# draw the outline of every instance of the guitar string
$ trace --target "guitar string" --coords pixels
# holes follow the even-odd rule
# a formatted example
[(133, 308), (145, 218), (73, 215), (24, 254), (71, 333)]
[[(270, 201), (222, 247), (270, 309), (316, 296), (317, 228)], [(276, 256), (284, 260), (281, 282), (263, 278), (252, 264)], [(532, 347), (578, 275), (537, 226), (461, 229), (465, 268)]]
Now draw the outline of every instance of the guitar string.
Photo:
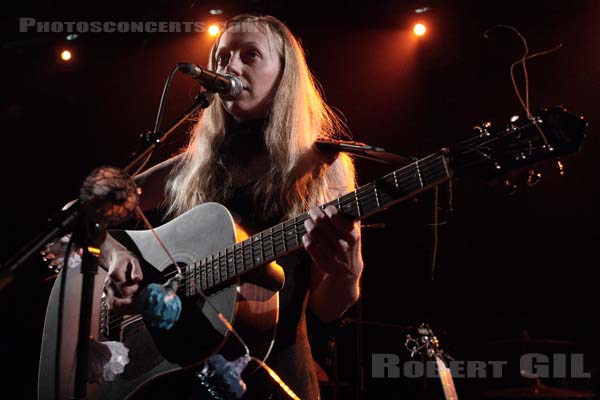
[[(537, 123), (533, 121), (530, 121), (518, 127), (505, 129), (504, 131), (498, 132), (488, 138), (487, 140), (481, 141), (482, 137), (483, 136), (477, 135), (465, 140), (459, 144), (459, 146), (465, 148), (461, 150), (461, 154), (473, 152), (475, 147), (482, 147), (496, 141), (500, 140), (509, 135), (511, 135), (517, 132), (521, 132), (530, 128), (533, 126), (538, 127)], [(478, 141), (482, 142), (475, 144), (477, 146), (469, 147), (472, 142), (479, 142)]]
[[(221, 272), (227, 272), (222, 269), (228, 270), (227, 260), (221, 260), (228, 257), (229, 249), (231, 248), (231, 252), (234, 257), (238, 255), (242, 256), (240, 260), (244, 264), (247, 255), (252, 257), (254, 250), (265, 252), (265, 241), (261, 245), (260, 249), (256, 249), (252, 244), (244, 247), (243, 242), (237, 244), (229, 248), (224, 249), (210, 256), (214, 259), (216, 254), (216, 260), (207, 261), (208, 257), (193, 264), (189, 267), (195, 268), (202, 267), (202, 265), (214, 275)], [(289, 228), (297, 229), (307, 218), (306, 214), (296, 217), (296, 223), (285, 226), (285, 222), (275, 227), (261, 232), (255, 236), (265, 235), (270, 240), (266, 242), (268, 248), (268, 242), (270, 241), (272, 246), (282, 244), (277, 241), (283, 241), (287, 244), (287, 240), (281, 235)], [(371, 201), (378, 199), (373, 196), (372, 190), (376, 188), (375, 183), (370, 183), (356, 190), (357, 198), (362, 201), (366, 200)], [(356, 203), (354, 197), (343, 201), (337, 202), (339, 207), (343, 209), (343, 206)], [(438, 162), (442, 159), (440, 157), (429, 162), (430, 166), (436, 162)], [(385, 176), (382, 180), (391, 180), (393, 176)], [(476, 161), (466, 165), (470, 166), (482, 162)], [(335, 201), (320, 207), (324, 208), (328, 205), (337, 203)], [(399, 183), (403, 183), (407, 180), (400, 179)], [(492, 141), (498, 139), (489, 139), (486, 144)], [(516, 153), (518, 150), (511, 150), (511, 153)], [(424, 173), (427, 173), (427, 165), (424, 169)], [(415, 173), (409, 173), (409, 179)], [(237, 267), (238, 264), (234, 262), (233, 267)], [(299, 246), (299, 242), (291, 246)], [(250, 247), (250, 252), (244, 252)], [(367, 191), (367, 196), (362, 195)], [(363, 206), (368, 205), (368, 203), (363, 203)], [(224, 261), (226, 265), (222, 265)], [(433, 157), (437, 156), (434, 153)], [(422, 163), (425, 164), (424, 160)]]
[[(128, 322), (137, 317), (134, 316), (125, 320), (122, 320), (123, 315), (119, 315), (118, 313), (113, 313), (109, 319), (109, 329), (113, 329), (122, 323)], [(285, 228), (280, 230), (273, 230), (271, 234), (272, 239), (275, 239), (272, 244), (275, 246), (279, 245), (287, 240), (283, 235), (277, 235), (285, 233)], [(213, 261), (204, 265), (206, 269), (210, 269), (214, 275), (215, 271), (221, 269), (222, 262), (219, 262), (222, 256), (217, 256)], [(296, 218), (298, 220), (293, 224), (287, 226), (288, 229), (292, 228), (296, 230), (303, 227), (304, 220), (308, 219), (305, 214)], [(192, 274), (188, 272), (187, 273), (187, 267), (194, 267), (194, 264), (184, 267), (185, 272), (183, 272), (184, 279), (183, 279), (179, 288), (183, 290), (189, 279)], [(236, 251), (236, 257), (241, 251), (241, 260), (243, 264), (247, 258), (244, 256), (251, 255), (243, 250), (252, 247), (252, 243), (248, 246), (241, 247)], [(349, 204), (355, 204), (356, 201), (353, 196), (352, 198), (340, 203), (342, 207)], [(369, 199), (371, 201), (376, 201), (371, 196), (365, 197), (363, 194), (359, 195), (359, 200)], [(177, 272), (170, 272), (163, 275), (164, 278), (168, 278)], [(402, 180), (398, 180), (399, 184), (404, 182)], [(263, 250), (265, 245), (260, 245)], [(365, 189), (366, 185), (360, 188)], [(210, 255), (204, 259), (212, 257)], [(255, 248), (250, 251), (254, 252)], [(279, 226), (283, 226), (281, 223)]]
[[(207, 297), (201, 289), (196, 292), (213, 310), (217, 316), (222, 322), (229, 332), (233, 334), (244, 348), (246, 352), (246, 355), (250, 356), (250, 350), (245, 342), (231, 324), (224, 316), (214, 303)], [(154, 237), (159, 243), (161, 247), (171, 261), (175, 263), (179, 274), (182, 272), (180, 268), (176, 263), (173, 257), (156, 232), (154, 228), (150, 223), (139, 206), (137, 208), (137, 212), (143, 216), (143, 220), (147, 228), (152, 232)], [(179, 288), (184, 285), (179, 284)]]
[[(402, 169), (386, 175), (379, 179), (389, 183), (393, 183), (397, 182), (399, 186), (414, 177), (418, 166), (422, 175), (431, 174), (431, 169), (437, 167), (441, 167), (442, 156), (437, 152), (422, 159), (416, 164), (411, 164)], [(288, 220), (260, 233), (269, 232), (264, 235), (271, 238), (271, 242), (275, 246), (287, 241), (284, 234), (288, 228), (292, 228), (296, 230), (303, 227), (303, 223), (308, 218), (305, 213), (295, 218), (296, 222), (287, 226), (283, 226)], [(337, 204), (342, 210), (345, 205), (356, 204), (356, 198), (361, 201), (378, 201), (373, 196), (373, 190), (377, 182), (372, 182), (355, 189), (356, 197), (352, 197), (339, 202), (334, 201), (320, 207), (323, 208), (328, 205), (333, 205)], [(255, 250), (251, 242), (249, 246), (241, 245), (249, 239), (235, 244), (240, 246), (237, 250), (233, 245), (232, 255), (236, 256), (241, 253), (241, 261), (243, 266), (247, 255), (252, 255)], [(226, 249), (218, 252), (216, 259), (204, 264), (205, 269), (211, 271), (213, 275), (218, 271), (223, 269), (220, 260), (227, 254)], [(109, 329), (113, 329), (120, 324), (136, 318), (136, 316), (123, 320), (123, 314), (116, 313), (109, 320)], [(201, 264), (210, 256), (186, 267), (186, 272), (181, 275), (185, 276), (180, 287), (182, 290), (192, 274), (187, 271), (188, 268), (198, 268), (197, 263)], [(504, 136), (496, 136), (482, 143), (486, 145), (503, 137)], [(175, 275), (178, 272), (169, 272), (162, 276), (168, 278)], [(471, 166), (480, 163), (482, 161), (475, 161), (464, 166)], [(509, 129), (501, 133), (503, 135), (515, 132)], [(472, 151), (471, 149), (464, 149), (462, 154)], [(264, 251), (264, 244), (261, 244), (261, 248), (256, 250)], [(403, 169), (408, 170), (402, 175), (398, 175), (398, 172), (402, 173)], [(511, 150), (511, 154), (522, 150)], [(250, 254), (243, 251), (250, 248)], [(528, 124), (520, 129), (522, 129), (534, 124)], [(226, 251), (225, 255), (221, 255), (221, 251)], [(291, 246), (299, 246), (299, 243)], [(364, 202), (363, 206), (369, 204)], [(412, 165), (414, 170), (410, 170)], [(217, 284), (224, 283), (219, 281)], [(535, 150), (540, 148), (531, 148)], [(233, 267), (237, 267), (236, 263)]]
[[(419, 161), (419, 169), (423, 169), (421, 175), (429, 174), (431, 172), (424, 169), (440, 164), (441, 158), (439, 154), (433, 154)], [(282, 230), (272, 230), (271, 237), (273, 238), (287, 240), (283, 237), (277, 238), (276, 235), (285, 232), (285, 228), (290, 228), (293, 226), (295, 230), (303, 226), (304, 221), (309, 218), (304, 214), (296, 217), (296, 222), (286, 227), (283, 226), (283, 223), (278, 225), (282, 226)], [(375, 183), (371, 183), (362, 186), (356, 190), (358, 199), (359, 201), (368, 199), (372, 200), (372, 187)], [(108, 324), (109, 324), (109, 329), (113, 329), (125, 320), (122, 320), (123, 314), (119, 315), (116, 314), (110, 317)], [(405, 173), (404, 178), (396, 179), (399, 186), (414, 177), (415, 173), (417, 173), (416, 166), (412, 172), (408, 171)], [(343, 206), (356, 203), (356, 198), (353, 196), (346, 200), (339, 202), (339, 206), (343, 209)], [(180, 286), (180, 290), (184, 288), (191, 274), (187, 272), (182, 271), (183, 279)], [(218, 260), (222, 257), (218, 255), (216, 263), (205, 264), (206, 267), (210, 266), (214, 274), (215, 268), (220, 270), (220, 264)], [(380, 179), (390, 179), (394, 183), (393, 173), (385, 176)], [(176, 272), (170, 272), (163, 275), (164, 278), (168, 278), (178, 273)], [(188, 267), (194, 267), (194, 264), (186, 266), (184, 269)], [(241, 247), (238, 251), (243, 251), (245, 247)], [(131, 319), (127, 319), (126, 321), (136, 318), (134, 315)], [(338, 202), (333, 201), (332, 205)], [(117, 325), (112, 324), (117, 321)], [(443, 165), (438, 165), (438, 167), (442, 167)], [(240, 244), (245, 241), (237, 243)], [(251, 246), (246, 246), (247, 248)]]
[[(122, 320), (123, 315), (118, 315), (118, 313), (114, 313), (114, 316), (109, 317), (109, 329), (113, 329), (120, 324), (136, 318), (135, 316), (132, 318), (126, 320)], [(435, 158), (434, 160), (430, 160), (427, 162), (420, 163), (422, 168), (425, 169), (430, 167), (436, 163), (440, 163), (441, 159), (435, 154), (428, 157), (429, 158)], [(285, 228), (280, 230), (272, 230), (271, 237), (279, 241), (284, 241), (287, 239), (280, 235), (285, 232)], [(302, 225), (307, 218), (305, 214), (298, 217), (295, 223), (286, 227), (290, 228), (293, 226), (295, 230)], [(358, 196), (359, 200), (369, 198), (373, 196), (364, 196), (365, 192), (371, 193), (368, 186), (371, 184), (361, 186), (362, 192)], [(398, 179), (398, 185), (400, 186), (414, 176), (416, 172), (416, 170), (409, 174), (406, 174), (404, 179)], [(183, 289), (191, 275), (188, 271), (182, 274), (184, 278), (179, 288)], [(219, 268), (220, 264), (218, 261), (220, 257), (218, 257), (216, 263), (205, 264), (205, 266), (212, 270), (214, 275), (215, 267)], [(357, 201), (353, 197), (339, 203), (341, 207), (349, 204), (353, 204)], [(163, 275), (164, 278), (168, 278), (177, 272), (170, 272)], [(242, 251), (242, 256), (248, 254), (243, 252), (244, 248), (240, 248), (237, 252)], [(428, 175), (430, 171), (424, 171), (421, 175)], [(393, 179), (393, 174), (391, 177), (386, 176), (383, 178), (388, 178)], [(277, 243), (273, 242), (275, 246)], [(279, 226), (283, 226), (281, 223)], [(242, 258), (242, 263), (244, 262)]]
[[(210, 270), (213, 274), (220, 269), (222, 270), (223, 266), (220, 259), (224, 256), (220, 255), (222, 256), (217, 256), (217, 260), (205, 264), (206, 269)], [(429, 168), (437, 162), (439, 167), (441, 167), (440, 162), (442, 158), (438, 157), (434, 160), (429, 160), (429, 166), (423, 161), (427, 159), (425, 157), (421, 162), (424, 170), (423, 175), (429, 172), (426, 168)], [(120, 315), (115, 315), (115, 317), (110, 319), (110, 328), (113, 328), (117, 325), (123, 322), (127, 322), (135, 318), (135, 316), (122, 321)], [(368, 186), (372, 186), (375, 184), (367, 184), (358, 189), (363, 189), (361, 195), (359, 195), (359, 198), (365, 199), (364, 192), (368, 190), (370, 195), (371, 196), (367, 197), (370, 201), (374, 201), (374, 199), (371, 195), (371, 188)], [(280, 236), (275, 236), (275, 234), (284, 232), (284, 230), (276, 230), (274, 229), (271, 234), (273, 239), (278, 240), (286, 240)], [(302, 216), (302, 218), (298, 218), (298, 220), (295, 224), (287, 226), (287, 228), (294, 226), (295, 229), (297, 229), (299, 224), (303, 224), (303, 221), (307, 219), (306, 216)], [(355, 202), (354, 198), (346, 200), (348, 201), (341, 202), (342, 206), (348, 204), (356, 203)], [(242, 252), (242, 256), (249, 255), (249, 254), (243, 252), (244, 248), (242, 248), (233, 251)], [(407, 180), (400, 179), (399, 183), (403, 183)], [(387, 179), (391, 179), (393, 175), (391, 176), (383, 177)], [(192, 273), (188, 273), (186, 279), (187, 280)], [(435, 154), (429, 157), (435, 157), (439, 155)], [(264, 245), (262, 245), (262, 250), (264, 250)], [(118, 323), (115, 325), (112, 323), (114, 322)], [(169, 274), (165, 274), (166, 278)], [(414, 175), (414, 171), (413, 173), (409, 175)], [(277, 244), (274, 241), (273, 244)], [(190, 266), (194, 268), (194, 265)], [(361, 192), (357, 190), (359, 193)], [(245, 247), (247, 248), (251, 246)]]
[[(270, 241), (272, 245), (279, 245), (278, 240), (286, 241), (281, 235), (276, 235), (273, 233), (283, 233), (283, 231), (278, 231), (272, 228), (266, 237), (270, 239), (266, 244), (268, 250), (269, 242)], [(207, 262), (205, 266), (214, 273), (218, 268), (222, 268), (220, 258), (224, 257), (219, 253), (217, 257), (219, 259), (216, 263), (212, 262), (211, 263)], [(367, 185), (363, 186), (364, 189), (369, 190), (368, 197), (366, 197), (366, 200), (370, 202), (377, 201), (378, 199), (373, 197), (371, 191), (371, 190), (376, 188), (374, 183)], [(513, 149), (508, 152), (495, 154), (500, 157), (504, 157), (508, 155), (514, 155), (522, 150)], [(543, 146), (539, 147), (528, 147), (527, 149), (528, 151), (544, 149), (546, 147)], [(247, 255), (243, 252), (244, 248), (231, 251), (237, 255), (237, 253), (242, 253), (241, 256)], [(465, 164), (465, 166), (470, 166), (475, 165), (482, 162), (479, 160), (469, 163)], [(350, 203), (350, 204), (354, 204), (356, 202), (352, 199), (347, 199), (349, 200), (341, 203), (343, 205)], [(303, 215), (298, 218), (300, 219), (299, 223), (302, 223), (306, 219)], [(265, 249), (265, 245), (263, 243), (260, 250), (262, 251)], [(358, 196), (363, 200), (365, 200), (365, 197), (361, 195)], [(366, 202), (361, 202), (362, 205), (370, 205)], [(450, 208), (452, 208), (452, 201), (450, 198)], [(491, 142), (488, 139), (487, 143)], [(360, 190), (357, 191), (360, 193)], [(254, 249), (251, 249), (252, 252)], [(224, 254), (227, 256), (227, 253)], [(234, 264), (237, 266), (237, 263)], [(224, 266), (227, 267), (227, 264)], [(321, 207), (324, 208), (325, 206)], [(291, 227), (292, 225), (288, 226)]]
[[(120, 324), (134, 320), (140, 317), (133, 316), (124, 320), (122, 319), (122, 315), (115, 314), (113, 318), (112, 316), (109, 321), (109, 329), (113, 329)], [(213, 260), (213, 261), (204, 265), (206, 269), (211, 271), (213, 275), (220, 269), (222, 269), (221, 260), (222, 256), (217, 256), (217, 261)], [(273, 245), (282, 244), (277, 241), (286, 240), (282, 235), (275, 235), (285, 232), (285, 229), (281, 230), (277, 230), (273, 229), (271, 233), (271, 239), (275, 241), (273, 241)], [(366, 190), (371, 190), (368, 186), (372, 186), (375, 184), (371, 183), (372, 184), (365, 185), (358, 189), (363, 189), (361, 195), (359, 195), (359, 199), (366, 199), (363, 195)], [(302, 224), (306, 217), (304, 216), (303, 218), (298, 220), (295, 224), (287, 226), (287, 228), (291, 228), (293, 226), (296, 230), (298, 227), (298, 225)], [(242, 247), (233, 251), (238, 253), (234, 254), (236, 255), (241, 252), (241, 256), (245, 256), (249, 254), (243, 252), (244, 248)], [(346, 200), (348, 201), (341, 202), (342, 208), (344, 204), (345, 205), (355, 203), (354, 198)], [(442, 159), (438, 158), (432, 162), (431, 160), (428, 166), (424, 164), (425, 168), (430, 168), (436, 160), (438, 162)], [(183, 283), (187, 284), (187, 281), (189, 278), (190, 273), (187, 273), (185, 278)], [(366, 198), (371, 201), (374, 201), (373, 197), (371, 196)], [(391, 178), (390, 176), (386, 176), (381, 179), (387, 179)], [(242, 257), (242, 264), (246, 258), (247, 257)], [(400, 179), (399, 183), (407, 180)], [(264, 250), (264, 245), (262, 245), (260, 249)], [(251, 252), (253, 252), (255, 248), (251, 248)], [(182, 283), (181, 288), (185, 287)], [(195, 267), (193, 264), (189, 267)], [(166, 273), (165, 277), (169, 275)], [(282, 227), (284, 226), (280, 224)]]
[[(263, 360), (250, 354), (250, 350), (246, 343), (229, 321), (219, 310), (215, 304), (204, 294), (202, 290), (199, 290), (198, 293), (204, 300), (214, 311), (225, 327), (232, 335), (234, 335), (245, 351), (245, 356), (250, 358), (259, 364), (263, 368), (264, 368), (274, 381), (293, 399), (301, 400), (299, 398), (279, 376), (276, 372), (269, 367)], [(172, 261), (175, 262), (173, 257), (148, 220), (139, 206), (137, 206), (137, 212), (139, 213), (147, 227), (152, 233), (156, 241), (158, 241), (163, 250)], [(177, 265), (178, 273), (181, 273), (181, 269)]]

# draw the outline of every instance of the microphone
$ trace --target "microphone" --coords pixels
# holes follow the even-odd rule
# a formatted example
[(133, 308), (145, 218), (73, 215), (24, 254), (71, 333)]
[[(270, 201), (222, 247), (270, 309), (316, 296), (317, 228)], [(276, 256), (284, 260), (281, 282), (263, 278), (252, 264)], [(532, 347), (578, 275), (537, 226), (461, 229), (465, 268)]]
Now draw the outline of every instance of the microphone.
[(215, 93), (219, 93), (224, 100), (234, 100), (242, 93), (243, 85), (239, 77), (227, 74), (227, 75), (217, 73), (207, 69), (203, 68), (191, 63), (177, 63), (180, 70), (196, 79), (209, 91)]

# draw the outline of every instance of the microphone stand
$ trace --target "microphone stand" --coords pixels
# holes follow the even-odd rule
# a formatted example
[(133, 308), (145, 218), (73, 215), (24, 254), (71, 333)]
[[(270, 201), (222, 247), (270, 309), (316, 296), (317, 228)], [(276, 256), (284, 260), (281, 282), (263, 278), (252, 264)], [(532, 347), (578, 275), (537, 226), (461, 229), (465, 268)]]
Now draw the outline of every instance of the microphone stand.
[[(105, 237), (104, 227), (99, 223), (89, 219), (80, 200), (77, 200), (72, 206), (62, 211), (55, 217), (50, 220), (50, 224), (39, 234), (23, 247), (0, 268), (0, 280), (10, 276), (27, 261), (31, 255), (38, 253), (49, 242), (58, 236), (72, 231), (83, 251), (81, 270), (83, 276), (77, 349), (77, 358), (73, 399), (82, 400), (86, 399), (87, 385), (89, 342), (91, 323), (94, 281), (98, 271), (97, 259), (100, 252), (99, 248)], [(208, 92), (202, 92), (196, 97), (193, 105), (189, 108), (166, 129), (160, 132), (150, 132), (142, 136), (143, 142), (142, 148), (132, 155), (123, 169), (126, 173), (131, 174), (134, 167), (151, 155), (152, 151), (162, 144), (171, 133), (199, 109), (207, 108), (212, 103), (212, 94)], [(54, 387), (56, 394), (59, 388)], [(60, 353), (57, 348), (57, 357)], [(62, 325), (62, 320), (57, 322)]]
[[(4, 264), (0, 266), (0, 279), (7, 278), (20, 268), (33, 254), (39, 254), (40, 250), (49, 242), (56, 237), (64, 235), (75, 230), (78, 222), (82, 216), (80, 201), (78, 200), (73, 205), (66, 209), (61, 211), (54, 217), (49, 219), (49, 223), (46, 228), (26, 244), (19, 250)], [(187, 110), (165, 130), (161, 132), (149, 132), (143, 136), (144, 144), (138, 152), (132, 155), (123, 169), (128, 173), (131, 173), (134, 166), (147, 156), (166, 140), (167, 137), (196, 111), (201, 108), (206, 108), (211, 104), (211, 99), (207, 96), (207, 92), (203, 92), (196, 97), (194, 105)]]

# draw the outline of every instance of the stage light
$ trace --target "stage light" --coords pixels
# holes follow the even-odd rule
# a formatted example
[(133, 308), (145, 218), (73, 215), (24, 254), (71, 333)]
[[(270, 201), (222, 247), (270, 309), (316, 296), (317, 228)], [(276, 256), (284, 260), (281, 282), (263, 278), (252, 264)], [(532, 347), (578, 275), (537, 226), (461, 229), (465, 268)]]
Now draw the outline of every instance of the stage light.
[(74, 34), (70, 34), (66, 36), (66, 40), (68, 41), (72, 41), (77, 39), (78, 37), (78, 35), (73, 33)]
[(220, 9), (211, 9), (210, 11), (209, 9), (209, 14), (214, 15), (219, 15), (223, 13), (224, 12)]
[(218, 25), (213, 24), (208, 28), (208, 32), (210, 36), (216, 36), (220, 31), (220, 29)]
[(416, 23), (413, 29), (413, 33), (418, 36), (423, 36), (426, 32), (426, 27), (424, 24), (418, 23), (417, 25)]
[(61, 59), (64, 61), (70, 61), (72, 58), (72, 53), (68, 50), (63, 50), (60, 55)]

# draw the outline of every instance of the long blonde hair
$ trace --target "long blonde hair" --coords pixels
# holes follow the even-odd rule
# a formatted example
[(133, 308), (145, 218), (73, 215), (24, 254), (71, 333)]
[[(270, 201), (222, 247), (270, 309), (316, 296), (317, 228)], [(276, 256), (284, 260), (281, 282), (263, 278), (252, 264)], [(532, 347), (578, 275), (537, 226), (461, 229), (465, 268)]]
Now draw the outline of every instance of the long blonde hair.
[[(270, 160), (270, 170), (253, 185), (253, 199), (259, 220), (290, 218), (311, 207), (323, 204), (355, 188), (355, 172), (352, 160), (343, 154), (330, 164), (314, 148), (315, 140), (331, 138), (347, 132), (346, 126), (324, 101), (319, 87), (307, 65), (303, 49), (285, 24), (271, 16), (240, 15), (228, 21), (224, 30), (243, 27), (252, 27), (267, 35), (271, 44), (275, 43), (280, 57), (282, 71), (279, 85), (274, 94), (268, 114), (265, 130), (265, 142)], [(206, 109), (193, 129), (190, 142), (172, 173), (167, 185), (167, 201), (169, 214), (178, 215), (201, 203), (209, 201), (226, 202), (232, 191), (232, 180), (224, 164), (219, 150), (224, 140), (228, 115), (218, 98)], [(216, 65), (215, 54), (220, 38), (211, 47), (208, 69), (213, 69)]]

